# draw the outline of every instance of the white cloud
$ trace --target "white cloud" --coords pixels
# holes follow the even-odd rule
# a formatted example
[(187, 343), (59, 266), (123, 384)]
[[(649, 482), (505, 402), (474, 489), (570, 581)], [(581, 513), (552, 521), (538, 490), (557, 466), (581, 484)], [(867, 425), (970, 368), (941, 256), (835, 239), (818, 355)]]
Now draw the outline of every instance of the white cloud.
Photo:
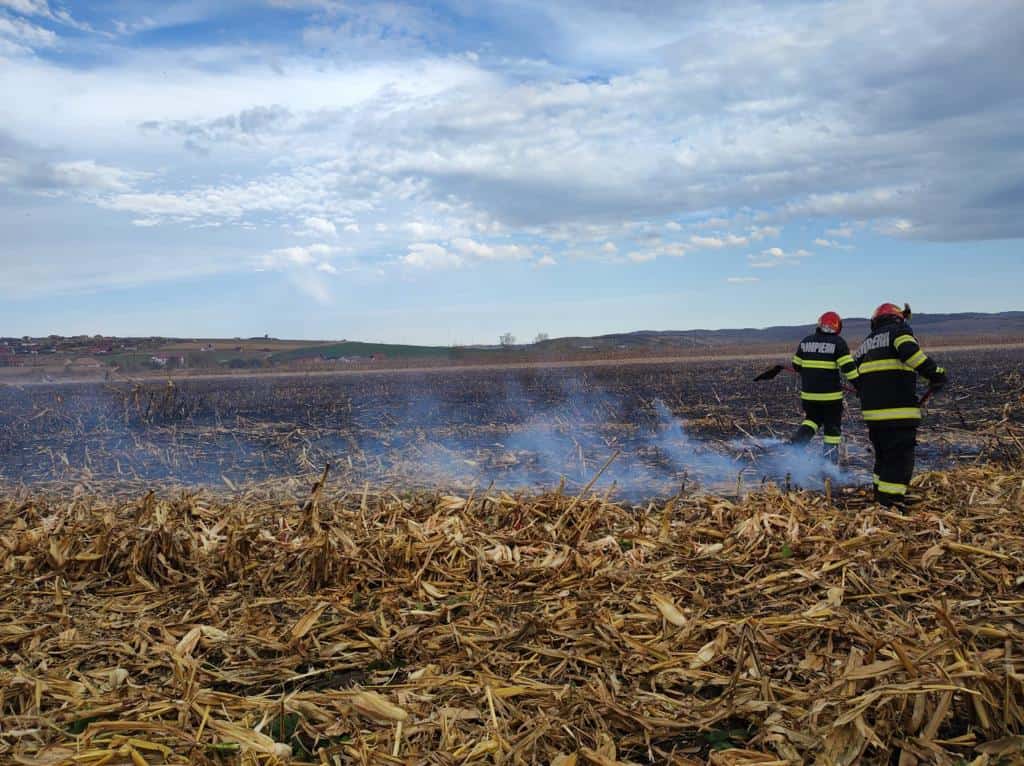
[(876, 227), (876, 230), (883, 234), (890, 236), (905, 236), (913, 233), (916, 227), (915, 223), (907, 219), (894, 219), (880, 222)]
[(56, 163), (53, 167), (54, 177), (58, 184), (70, 187), (81, 188), (91, 188), (104, 190), (121, 191), (128, 189), (134, 175), (118, 168), (99, 164), (92, 160)]
[(754, 241), (758, 241), (766, 238), (779, 236), (781, 232), (781, 228), (776, 226), (762, 226), (760, 227), (753, 227), (750, 231), (750, 239)]
[(337, 235), (337, 230), (334, 223), (324, 218), (314, 216), (308, 217), (304, 220), (304, 225), (309, 234), (315, 236), (328, 236), (333, 237)]
[(444, 234), (444, 228), (435, 224), (421, 221), (413, 221), (402, 224), (401, 228), (409, 233), (415, 238), (420, 239), (442, 237)]
[(51, 14), (47, 0), (0, 0), (0, 7), (5, 7), (17, 13), (28, 16), (40, 16), (49, 17)]
[(731, 234), (727, 234), (723, 236), (707, 236), (695, 235), (690, 237), (690, 242), (693, 246), (698, 248), (717, 249), (745, 245), (750, 241), (748, 237)]
[(147, 174), (135, 172), (89, 160), (81, 160), (57, 162), (34, 161), (30, 158), (22, 159), (0, 157), (0, 181), (24, 191), (39, 191), (63, 193), (78, 192), (120, 192), (130, 190), (134, 184), (145, 178)]
[(763, 250), (760, 254), (747, 256), (751, 268), (765, 269), (777, 267), (781, 265), (795, 266), (804, 258), (810, 257), (814, 254), (804, 249), (800, 249), (794, 252), (787, 252), (777, 246)]
[(463, 255), (482, 260), (488, 261), (507, 260), (524, 260), (531, 258), (531, 253), (527, 248), (517, 245), (491, 245), (484, 243), (480, 243), (469, 238), (455, 238), (450, 244)]
[(464, 264), (464, 259), (458, 255), (450, 252), (440, 245), (429, 243), (415, 243), (408, 246), (408, 253), (400, 258), (399, 260), (407, 265), (424, 269), (461, 268)]
[(549, 255), (545, 255), (536, 261), (536, 265), (540, 267), (548, 267), (557, 265), (557, 261), (553, 257)]
[(333, 275), (337, 275), (339, 273), (336, 267), (330, 263), (325, 262), (317, 265), (316, 269), (321, 272)]
[(268, 268), (284, 264), (307, 266), (312, 265), (336, 252), (336, 248), (323, 243), (319, 243), (306, 246), (293, 246), (274, 250), (269, 256), (265, 256), (262, 260), (263, 265)]
[(360, 229), (358, 224), (354, 223), (350, 223), (344, 226), (344, 231), (352, 233), (360, 233)]
[(728, 277), (726, 280), (727, 283), (734, 284), (748, 284), (760, 282), (760, 277)]
[[(342, 228), (381, 219), (359, 251), (382, 262), (428, 241), (445, 253), (411, 249), (400, 260), (462, 265), (497, 260), (535, 263), (537, 254), (572, 262), (574, 249), (615, 263), (742, 246), (758, 252), (790, 218), (816, 217), (834, 225), (815, 245), (842, 249), (865, 226), (889, 236), (940, 239), (1024, 235), (1024, 211), (1011, 162), (1024, 112), (1020, 79), (1008, 78), (1024, 52), (1014, 3), (994, 0), (983, 8), (881, 1), (870, 7), (848, 0), (767, 10), (759, 5), (712, 4), (698, 14), (657, 2), (612, 13), (612, 3), (552, 2), (537, 11), (551, 28), (550, 41), (522, 40), (522, 60), (505, 59), (489, 48), (479, 62), (464, 51), (480, 45), (456, 29), (435, 38), (437, 14), (405, 13), (403, 4), (315, 0), (300, 3), (313, 14), (306, 40), (325, 45), (328, 54), (262, 42), (241, 24), (214, 44), (151, 45), (146, 40), (63, 38), (31, 22), (56, 16), (44, 0), (0, 0), (2, 32), (10, 48), (73, 46), (74, 57), (18, 56), (0, 65), (0, 89), (7, 105), (0, 143), (0, 178), (18, 188), (105, 207), (103, 241), (162, 222), (187, 223), (161, 233), (169, 238), (210, 226), (179, 249), (211, 244), (203, 273), (245, 268), (240, 252), (289, 250), (287, 239), (252, 243), (248, 227), (329, 242)], [(125, 30), (169, 26), (180, 5), (147, 8), (154, 20), (127, 19)], [(69, 252), (64, 263), (86, 275), (109, 271), (99, 246), (88, 263)], [(779, 261), (792, 266), (808, 255), (777, 249), (751, 259), (754, 269)], [(312, 272), (330, 256), (304, 250), (279, 259)], [(618, 73), (605, 80), (577, 80), (597, 62)], [(200, 21), (209, 21), (209, 3), (184, 3)], [(636, 251), (622, 258), (611, 241), (629, 242)], [(688, 244), (666, 245), (656, 235), (669, 232)], [(878, 16), (886, 17), (887, 35), (877, 35)]]
[(54, 47), (58, 41), (57, 35), (52, 31), (22, 20), (0, 16), (0, 37), (16, 47), (11, 49), (13, 53), (19, 46), (24, 53), (31, 49), (48, 48)]
[(690, 238), (691, 245), (700, 248), (722, 248), (725, 244), (723, 240), (718, 237), (710, 237), (695, 235)]
[(601, 248), (602, 251), (608, 254), (612, 254), (613, 255), (618, 252), (618, 248), (614, 243), (609, 241), (604, 243)]

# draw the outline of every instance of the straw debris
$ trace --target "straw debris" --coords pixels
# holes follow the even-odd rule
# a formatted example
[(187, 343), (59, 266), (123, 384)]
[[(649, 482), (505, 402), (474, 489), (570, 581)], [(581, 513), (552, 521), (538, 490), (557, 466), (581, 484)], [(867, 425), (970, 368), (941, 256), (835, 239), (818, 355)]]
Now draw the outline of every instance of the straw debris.
[(683, 496), (634, 508), (594, 495), (401, 495), (318, 485), (313, 496), (268, 483), (232, 493), (90, 485), (73, 491), (9, 489), (0, 503), (0, 761), (19, 764), (298, 763), (717, 764), (1020, 763), (1024, 720), (1024, 469), (981, 465), (918, 477), (915, 505), (904, 514), (882, 509), (861, 493), (845, 493), (832, 504), (823, 496), (768, 488), (741, 498)]

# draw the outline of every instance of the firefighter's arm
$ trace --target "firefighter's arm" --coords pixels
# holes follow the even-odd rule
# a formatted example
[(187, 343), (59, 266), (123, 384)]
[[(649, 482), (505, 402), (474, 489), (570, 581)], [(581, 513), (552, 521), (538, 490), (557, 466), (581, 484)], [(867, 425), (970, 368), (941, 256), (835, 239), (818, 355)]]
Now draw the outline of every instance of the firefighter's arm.
[(902, 362), (913, 369), (921, 376), (927, 378), (933, 388), (940, 388), (945, 384), (947, 377), (945, 370), (937, 365), (932, 359), (925, 354), (912, 334), (906, 333), (895, 337), (893, 344)]
[(839, 370), (846, 379), (859, 391), (860, 381), (860, 375), (857, 364), (854, 360), (845, 341), (840, 340), (837, 346), (836, 352), (837, 356), (836, 361)]

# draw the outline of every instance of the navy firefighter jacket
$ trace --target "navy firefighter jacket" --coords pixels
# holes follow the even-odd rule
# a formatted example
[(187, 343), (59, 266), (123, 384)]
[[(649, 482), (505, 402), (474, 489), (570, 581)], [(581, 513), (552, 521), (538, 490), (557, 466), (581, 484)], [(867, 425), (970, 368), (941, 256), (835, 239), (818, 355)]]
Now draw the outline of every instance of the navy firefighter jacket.
[(840, 401), (843, 397), (843, 389), (840, 377), (840, 371), (849, 381), (856, 381), (859, 374), (846, 342), (840, 335), (817, 330), (801, 341), (792, 360), (793, 367), (801, 374), (801, 398), (806, 401)]
[(916, 425), (921, 418), (916, 388), (918, 374), (934, 383), (945, 382), (946, 372), (923, 352), (909, 324), (896, 317), (881, 324), (865, 340), (857, 350), (856, 357), (860, 379), (859, 390), (864, 421), (872, 425)]

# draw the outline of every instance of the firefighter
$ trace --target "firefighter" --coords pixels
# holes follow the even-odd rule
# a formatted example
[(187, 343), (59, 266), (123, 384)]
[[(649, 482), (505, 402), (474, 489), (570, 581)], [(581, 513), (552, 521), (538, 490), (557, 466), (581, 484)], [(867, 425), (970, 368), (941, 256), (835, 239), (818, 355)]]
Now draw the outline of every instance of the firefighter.
[(875, 454), (874, 477), (876, 501), (888, 506), (903, 505), (914, 468), (916, 435), (922, 416), (916, 390), (917, 375), (927, 378), (933, 391), (945, 386), (947, 373), (922, 351), (909, 324), (910, 310), (908, 304), (902, 309), (891, 303), (884, 303), (875, 310), (871, 320), (871, 333), (855, 353), (860, 377), (859, 391), (863, 416)]
[(815, 331), (801, 341), (792, 360), (793, 367), (801, 376), (801, 397), (805, 418), (791, 438), (791, 443), (806, 444), (815, 436), (819, 429), (823, 429), (826, 453), (831, 460), (838, 461), (843, 409), (843, 386), (840, 373), (856, 386), (859, 375), (847, 344), (840, 334), (844, 323), (836, 312), (828, 311), (819, 317)]

